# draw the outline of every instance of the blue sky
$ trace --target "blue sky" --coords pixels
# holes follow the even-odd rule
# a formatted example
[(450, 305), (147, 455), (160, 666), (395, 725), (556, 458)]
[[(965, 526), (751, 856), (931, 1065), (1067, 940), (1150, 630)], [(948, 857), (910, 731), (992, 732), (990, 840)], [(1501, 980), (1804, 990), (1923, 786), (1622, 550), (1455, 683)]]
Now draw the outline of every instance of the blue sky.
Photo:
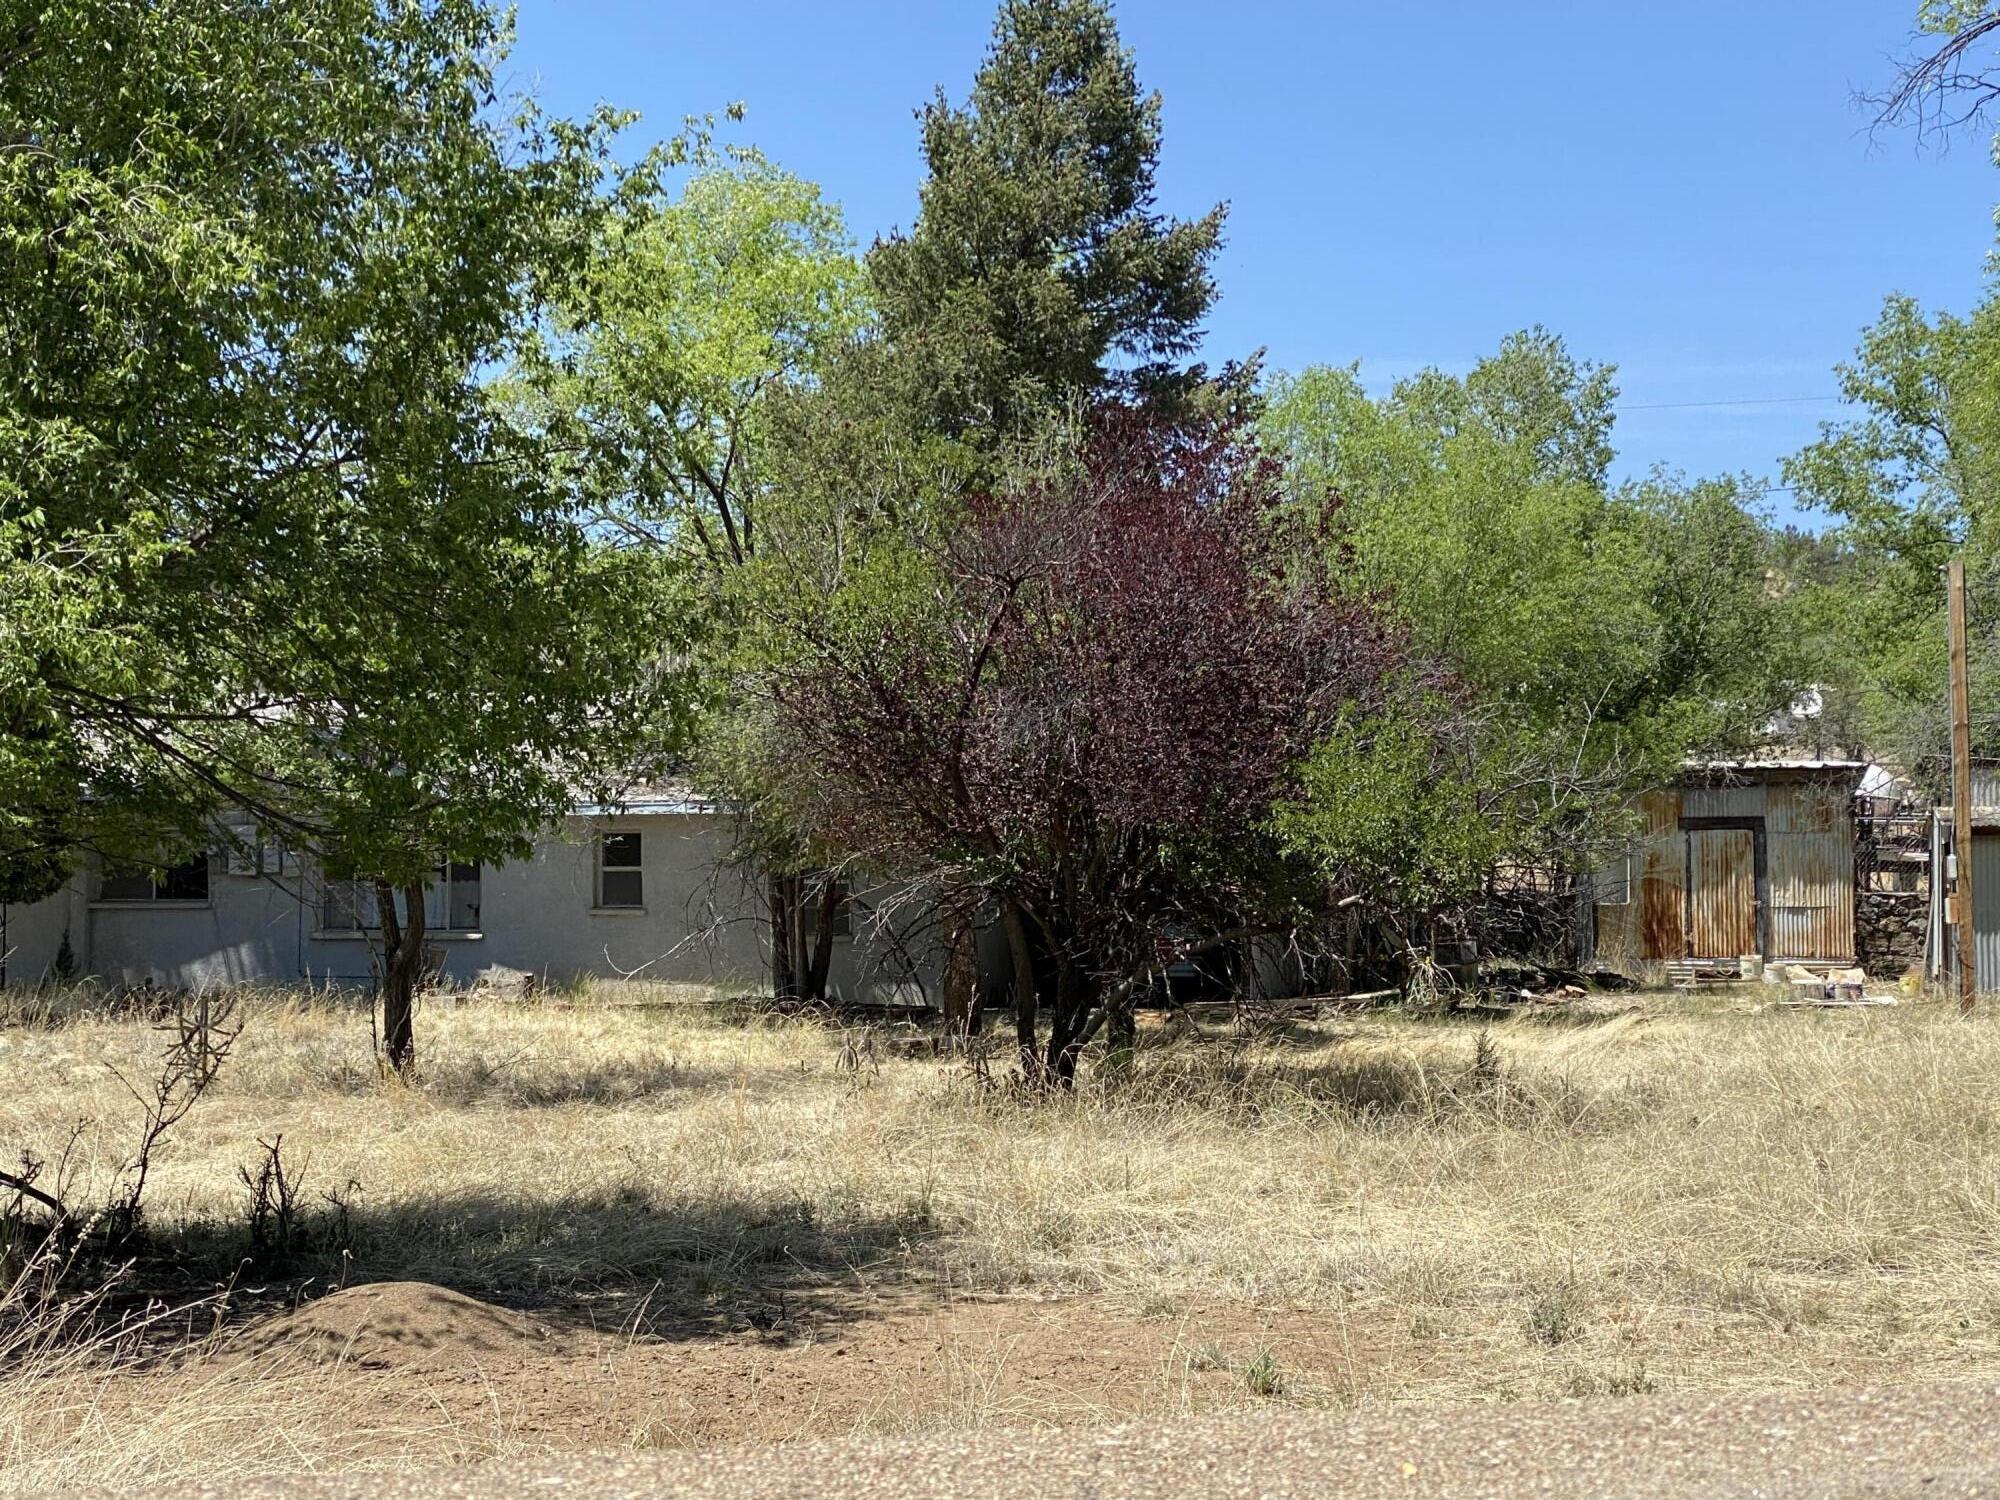
[[(1342, 0), (1125, 0), (1116, 13), (1145, 85), (1165, 95), (1162, 206), (1184, 215), (1228, 199), (1231, 216), (1206, 354), (1217, 361), (1264, 347), (1274, 368), (1358, 361), (1374, 386), (1431, 363), (1460, 370), (1512, 330), (1539, 322), (1564, 335), (1578, 354), (1620, 367), (1619, 473), (1665, 464), (1693, 475), (1730, 471), (1766, 475), (1840, 407), (1818, 399), (1888, 291), (1963, 310), (1981, 293), (2000, 179), (1981, 138), (1939, 155), (1900, 133), (1872, 138), (1855, 92), (1880, 86), (1907, 45), (1914, 0), (1678, 0), (1665, 4), (1447, 0), (1420, 5)], [(913, 218), (922, 170), (913, 111), (939, 85), (962, 98), (989, 36), (993, 8), (981, 0), (769, 0), (733, 8), (626, 0), (522, 0), (509, 80), (564, 113), (604, 100), (643, 111), (640, 139), (669, 134), (682, 116), (743, 101), (749, 113), (738, 133), (839, 200), (860, 243)]]

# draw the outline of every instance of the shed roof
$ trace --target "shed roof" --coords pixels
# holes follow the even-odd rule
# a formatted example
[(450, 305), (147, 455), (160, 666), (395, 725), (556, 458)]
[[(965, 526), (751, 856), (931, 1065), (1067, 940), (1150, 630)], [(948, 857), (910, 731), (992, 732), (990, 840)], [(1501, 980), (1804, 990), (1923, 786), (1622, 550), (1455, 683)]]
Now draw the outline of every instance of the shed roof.
[(1763, 771), (1795, 771), (1862, 772), (1869, 768), (1870, 763), (1862, 760), (1796, 757), (1770, 757), (1739, 759), (1692, 759), (1685, 763), (1687, 769), (1752, 773)]

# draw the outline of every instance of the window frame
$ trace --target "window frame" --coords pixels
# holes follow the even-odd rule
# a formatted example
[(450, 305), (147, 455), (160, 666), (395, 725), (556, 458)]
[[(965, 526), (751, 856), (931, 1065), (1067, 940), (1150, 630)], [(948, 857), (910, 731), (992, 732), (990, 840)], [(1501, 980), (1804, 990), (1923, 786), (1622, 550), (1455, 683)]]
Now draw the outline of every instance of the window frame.
[[(593, 911), (611, 913), (642, 913), (646, 910), (643, 830), (631, 829), (600, 830), (594, 838)], [(605, 878), (607, 874), (636, 877), (637, 899), (630, 901), (615, 901), (608, 899)], [(632, 863), (611, 864), (606, 861), (607, 845), (613, 840), (633, 840)]]
[[(427, 937), (449, 938), (483, 936), (483, 864), (478, 861), (462, 861), (440, 854), (425, 885), (425, 929)], [(322, 866), (315, 931), (321, 935), (339, 938), (367, 936), (381, 931), (372, 878), (334, 873)], [(469, 885), (480, 898), (471, 904), (471, 921), (462, 925), (452, 922), (460, 888)], [(334, 901), (344, 887), (346, 894), (346, 908), (353, 918), (352, 922), (333, 923)], [(360, 920), (364, 910), (377, 918), (370, 924)], [(469, 879), (458, 876), (461, 869), (473, 872)], [(433, 906), (442, 915), (434, 917)], [(432, 893), (441, 893), (434, 902)]]
[[(186, 909), (202, 909), (212, 905), (214, 885), (213, 852), (205, 848), (172, 866), (158, 869), (142, 868), (114, 873), (101, 864), (97, 871), (92, 905), (138, 909), (160, 907)], [(202, 889), (199, 895), (168, 895), (169, 883), (177, 873), (191, 870), (199, 864), (202, 874)], [(105, 890), (107, 878), (145, 880), (147, 894), (106, 895)]]

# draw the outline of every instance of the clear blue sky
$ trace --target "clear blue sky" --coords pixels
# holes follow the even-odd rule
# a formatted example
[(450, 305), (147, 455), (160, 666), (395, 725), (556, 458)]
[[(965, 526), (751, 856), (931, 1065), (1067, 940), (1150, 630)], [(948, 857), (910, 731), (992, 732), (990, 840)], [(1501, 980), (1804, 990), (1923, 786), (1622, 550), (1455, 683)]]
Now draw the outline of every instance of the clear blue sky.
[[(1764, 476), (1840, 408), (1830, 402), (1694, 407), (1666, 404), (1821, 397), (1886, 292), (1905, 290), (1929, 305), (1965, 309), (1981, 292), (2000, 180), (1983, 140), (1964, 140), (1943, 156), (1898, 133), (1872, 140), (1855, 91), (1880, 86), (1906, 48), (1914, 0), (1440, 1), (1422, 6), (1387, 0), (1124, 0), (1117, 13), (1144, 85), (1165, 95), (1162, 206), (1186, 214), (1227, 199), (1231, 216), (1206, 354), (1218, 360), (1265, 348), (1274, 368), (1359, 360), (1372, 386), (1432, 363), (1460, 370), (1511, 330), (1540, 322), (1621, 373), (1620, 473), (1664, 463), (1693, 475), (1738, 470)], [(670, 134), (682, 116), (743, 101), (749, 113), (736, 135), (828, 189), (860, 243), (913, 218), (922, 170), (913, 111), (939, 85), (962, 98), (988, 39), (993, 8), (981, 0), (770, 0), (734, 8), (640, 0), (523, 0), (509, 80), (565, 113), (605, 100), (642, 111), (641, 139)]]

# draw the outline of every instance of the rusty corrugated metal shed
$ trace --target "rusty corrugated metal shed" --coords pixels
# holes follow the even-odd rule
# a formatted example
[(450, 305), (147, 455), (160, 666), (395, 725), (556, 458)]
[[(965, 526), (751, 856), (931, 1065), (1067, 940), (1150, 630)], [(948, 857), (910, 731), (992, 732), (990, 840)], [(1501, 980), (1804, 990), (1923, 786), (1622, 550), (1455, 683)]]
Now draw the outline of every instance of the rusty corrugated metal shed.
[(1690, 957), (1727, 960), (1755, 953), (1771, 959), (1850, 962), (1854, 954), (1854, 786), (1864, 768), (1859, 762), (1791, 761), (1696, 766), (1681, 785), (1646, 793), (1637, 802), (1641, 830), (1630, 864), (1632, 879), (1609, 885), (1624, 901), (1596, 904), (1592, 926), (1600, 962), (1631, 964)]

